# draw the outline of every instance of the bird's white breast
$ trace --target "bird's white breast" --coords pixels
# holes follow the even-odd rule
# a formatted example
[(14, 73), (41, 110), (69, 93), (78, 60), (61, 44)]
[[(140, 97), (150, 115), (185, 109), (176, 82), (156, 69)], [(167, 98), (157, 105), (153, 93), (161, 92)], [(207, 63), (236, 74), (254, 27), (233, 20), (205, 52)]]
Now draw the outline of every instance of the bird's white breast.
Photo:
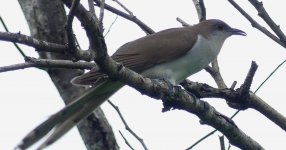
[(224, 41), (224, 39), (220, 40), (221, 39), (216, 39), (216, 37), (211, 37), (207, 38), (207, 39), (200, 35), (199, 34), (196, 43), (188, 53), (181, 57), (171, 61), (157, 65), (143, 72), (142, 74), (149, 77), (154, 78), (163, 78), (168, 80), (172, 83), (174, 84), (178, 84), (183, 80), (189, 76), (203, 69), (211, 62), (215, 59), (219, 52), (221, 48)]

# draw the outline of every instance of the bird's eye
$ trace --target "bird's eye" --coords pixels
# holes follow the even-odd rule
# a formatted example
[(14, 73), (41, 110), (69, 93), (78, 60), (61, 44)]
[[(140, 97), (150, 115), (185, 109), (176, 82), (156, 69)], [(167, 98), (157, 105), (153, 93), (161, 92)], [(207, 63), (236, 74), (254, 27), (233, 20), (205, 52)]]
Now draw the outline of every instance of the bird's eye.
[(224, 30), (224, 26), (222, 24), (218, 24), (217, 27), (218, 30), (220, 31)]

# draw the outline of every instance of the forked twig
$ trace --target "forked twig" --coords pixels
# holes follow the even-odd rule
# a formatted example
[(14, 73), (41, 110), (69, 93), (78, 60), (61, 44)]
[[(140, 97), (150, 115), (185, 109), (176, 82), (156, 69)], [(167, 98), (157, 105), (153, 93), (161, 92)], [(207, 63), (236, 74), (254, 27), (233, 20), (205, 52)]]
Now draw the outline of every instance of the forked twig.
[(108, 99), (108, 103), (115, 109), (122, 121), (124, 125), (126, 130), (130, 132), (128, 133), (131, 133), (141, 144), (145, 150), (149, 150), (148, 149), (144, 142), (142, 138), (139, 137), (129, 126), (125, 120), (118, 107), (109, 100)]

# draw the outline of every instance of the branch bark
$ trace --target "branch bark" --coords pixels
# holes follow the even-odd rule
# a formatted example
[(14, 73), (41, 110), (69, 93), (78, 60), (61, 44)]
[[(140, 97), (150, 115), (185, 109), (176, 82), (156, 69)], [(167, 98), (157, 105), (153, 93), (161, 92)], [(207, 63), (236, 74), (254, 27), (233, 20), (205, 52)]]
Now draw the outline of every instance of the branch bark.
[[(145, 33), (150, 34), (154, 33), (156, 31), (154, 31), (140, 20), (129, 11), (128, 12), (129, 14), (123, 12), (107, 4), (106, 3), (104, 8), (111, 12), (112, 12), (120, 16), (137, 24)], [(94, 1), (96, 4), (96, 6), (100, 7), (101, 5), (101, 1), (99, 0), (94, 0)]]
[[(40, 40), (37, 38), (21, 34), (19, 31), (19, 33), (3, 32), (0, 31), (0, 40), (5, 41), (18, 43), (33, 47), (34, 48), (39, 52), (50, 52), (62, 54), (66, 54), (69, 50), (68, 51), (69, 47), (65, 45), (65, 43), (60, 44), (56, 43), (58, 41), (52, 42), (48, 42), (45, 40)], [(74, 56), (81, 59), (81, 60), (90, 61), (91, 61), (93, 57), (91, 53), (88, 51), (78, 50), (72, 55)]]
[[(33, 67), (44, 68), (44, 69), (53, 68), (79, 69), (91, 69), (96, 66), (94, 63), (82, 62), (75, 62), (68, 60), (59, 60), (41, 59), (29, 58), (25, 63), (21, 63), (7, 66), (4, 66), (0, 67), (0, 73), (2, 72), (13, 71), (17, 70), (22, 69)], [(26, 58), (27, 60), (27, 57)]]

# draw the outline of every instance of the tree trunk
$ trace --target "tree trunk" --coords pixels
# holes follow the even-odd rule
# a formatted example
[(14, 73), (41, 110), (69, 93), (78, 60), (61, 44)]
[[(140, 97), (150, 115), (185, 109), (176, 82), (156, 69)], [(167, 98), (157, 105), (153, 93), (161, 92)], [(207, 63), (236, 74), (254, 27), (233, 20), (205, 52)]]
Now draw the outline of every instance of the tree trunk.
[[(35, 38), (43, 40), (60, 44), (66, 44), (67, 42), (65, 27), (66, 21), (66, 16), (63, 4), (60, 0), (18, 0), (29, 26), (31, 34)], [(96, 149), (105, 150), (115, 150), (119, 149), (117, 144), (113, 133), (111, 128), (106, 119), (104, 114), (99, 107), (94, 113), (82, 121), (77, 126), (87, 149), (92, 150)], [(74, 77), (79, 75), (83, 73), (83, 70), (69, 69), (46, 69), (47, 72), (51, 78), (55, 86), (59, 92), (62, 98), (66, 104), (70, 103), (72, 100), (82, 94), (87, 89), (76, 87), (70, 84), (70, 80)], [(40, 52), (39, 54), (41, 58), (54, 59), (71, 59), (68, 55), (57, 54), (46, 52)]]

